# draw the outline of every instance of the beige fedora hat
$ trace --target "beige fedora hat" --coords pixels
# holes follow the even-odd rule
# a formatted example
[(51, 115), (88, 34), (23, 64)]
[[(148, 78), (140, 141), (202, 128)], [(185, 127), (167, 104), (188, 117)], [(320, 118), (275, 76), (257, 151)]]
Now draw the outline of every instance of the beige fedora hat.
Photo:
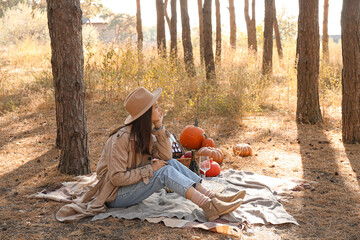
[(152, 93), (146, 89), (142, 87), (139, 87), (131, 92), (127, 97), (124, 102), (124, 105), (128, 113), (130, 114), (126, 119), (124, 123), (126, 125), (132, 122), (141, 116), (148, 110), (151, 108), (151, 107), (161, 95), (162, 91), (161, 87), (157, 89), (152, 92)]

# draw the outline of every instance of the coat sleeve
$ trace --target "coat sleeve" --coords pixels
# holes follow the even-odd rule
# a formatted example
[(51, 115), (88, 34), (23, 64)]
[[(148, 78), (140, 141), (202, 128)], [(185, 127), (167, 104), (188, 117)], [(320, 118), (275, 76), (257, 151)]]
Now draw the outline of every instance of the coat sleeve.
[(170, 160), (172, 157), (172, 148), (171, 143), (169, 138), (170, 136), (169, 132), (163, 127), (163, 128), (159, 130), (152, 133), (154, 138), (155, 138), (154, 143), (152, 149), (152, 156), (159, 159), (164, 160)]
[(109, 154), (108, 164), (109, 178), (111, 182), (114, 186), (124, 186), (131, 185), (138, 182), (142, 180), (147, 184), (149, 183), (149, 178), (153, 176), (153, 170), (151, 165), (146, 165), (138, 168), (127, 170), (127, 165), (129, 158), (129, 137), (128, 133), (124, 133), (120, 135), (113, 136), (113, 138), (110, 155)]

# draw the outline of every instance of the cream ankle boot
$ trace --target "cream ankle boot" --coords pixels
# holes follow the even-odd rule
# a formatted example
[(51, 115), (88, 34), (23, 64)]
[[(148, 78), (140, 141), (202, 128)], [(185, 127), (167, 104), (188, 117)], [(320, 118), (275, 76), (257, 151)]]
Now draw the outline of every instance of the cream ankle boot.
[(212, 221), (218, 218), (222, 215), (229, 213), (235, 210), (241, 205), (242, 201), (242, 199), (232, 202), (224, 202), (216, 198), (212, 198), (211, 201), (209, 201), (201, 206), (200, 206), (203, 210), (208, 221)]
[(246, 191), (245, 190), (241, 190), (234, 194), (230, 195), (225, 195), (216, 193), (215, 195), (215, 199), (216, 198), (224, 202), (230, 202), (237, 201), (239, 199), (244, 199), (245, 195), (246, 195)]

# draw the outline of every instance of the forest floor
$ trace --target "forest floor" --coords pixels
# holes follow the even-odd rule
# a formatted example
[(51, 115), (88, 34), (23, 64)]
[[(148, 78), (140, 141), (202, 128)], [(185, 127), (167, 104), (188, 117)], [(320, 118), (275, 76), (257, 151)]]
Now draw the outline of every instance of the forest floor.
[[(328, 116), (324, 123), (316, 125), (296, 125), (294, 108), (288, 109), (270, 106), (262, 112), (244, 116), (241, 120), (224, 118), (199, 119), (201, 126), (227, 154), (221, 169), (236, 169), (249, 170), (264, 175), (281, 178), (292, 177), (315, 181), (317, 183), (308, 188), (300, 188), (293, 192), (293, 199), (282, 203), (287, 211), (299, 222), (299, 226), (291, 224), (260, 226), (252, 226), (241, 234), (243, 239), (360, 239), (360, 144), (346, 145), (341, 142), (340, 112)], [(111, 218), (93, 222), (88, 218), (72, 223), (60, 223), (55, 218), (55, 213), (64, 204), (58, 202), (29, 198), (30, 195), (40, 191), (46, 187), (72, 180), (72, 176), (60, 175), (57, 170), (59, 150), (54, 147), (56, 135), (55, 110), (51, 103), (50, 106), (39, 106), (30, 110), (24, 107), (0, 116), (0, 239), (182, 239), (238, 239), (237, 237), (196, 229), (171, 229), (162, 224), (153, 224), (146, 221)], [(118, 109), (122, 104), (117, 102), (111, 103), (88, 97), (86, 109), (89, 139), (91, 170), (95, 171), (97, 162), (109, 132), (121, 123), (126, 115)], [(231, 156), (231, 146), (236, 143), (250, 143), (255, 155), (245, 158)], [(183, 127), (193, 121), (189, 119), (165, 119), (166, 128), (178, 136)]]

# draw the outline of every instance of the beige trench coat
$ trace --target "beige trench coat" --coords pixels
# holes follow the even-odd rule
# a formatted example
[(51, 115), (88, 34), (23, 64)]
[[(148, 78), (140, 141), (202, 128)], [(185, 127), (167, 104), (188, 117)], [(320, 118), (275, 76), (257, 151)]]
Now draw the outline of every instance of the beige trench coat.
[(151, 155), (143, 155), (139, 153), (135, 153), (134, 146), (134, 140), (130, 136), (131, 124), (121, 129), (107, 140), (96, 169), (98, 181), (95, 187), (89, 189), (80, 196), (75, 196), (72, 203), (62, 206), (56, 215), (57, 220), (69, 222), (78, 220), (88, 216), (93, 216), (101, 212), (106, 212), (105, 202), (110, 202), (115, 200), (119, 187), (134, 184), (143, 181), (147, 184), (153, 175), (153, 171), (151, 165), (151, 158), (156, 158), (169, 161), (172, 157), (171, 145), (168, 131), (163, 128), (152, 133), (152, 138), (150, 144), (150, 151)]

